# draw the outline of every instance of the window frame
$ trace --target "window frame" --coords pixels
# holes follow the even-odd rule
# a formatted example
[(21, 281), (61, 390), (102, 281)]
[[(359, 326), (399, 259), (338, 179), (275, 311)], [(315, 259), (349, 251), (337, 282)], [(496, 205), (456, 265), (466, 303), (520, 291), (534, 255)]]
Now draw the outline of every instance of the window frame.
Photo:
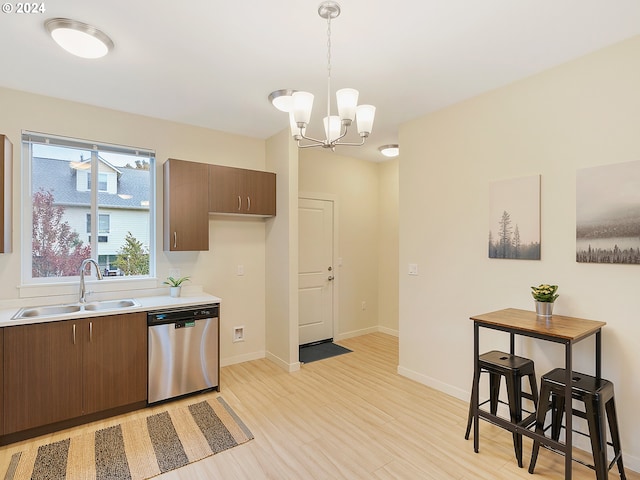
[[(110, 213), (105, 214), (99, 213), (98, 216), (98, 234), (106, 234), (110, 233)], [(86, 213), (86, 233), (91, 235), (91, 213)], [(101, 228), (102, 222), (106, 217), (106, 222), (107, 229)]]
[[(90, 151), (94, 168), (91, 169), (90, 184), (99, 186), (98, 154), (103, 152), (135, 156), (149, 162), (149, 231), (149, 275), (112, 277), (106, 286), (100, 281), (100, 290), (110, 291), (127, 290), (156, 286), (156, 260), (157, 256), (156, 211), (154, 207), (157, 203), (155, 166), (156, 156), (154, 150), (78, 139), (23, 130), (21, 141), (22, 193), (21, 198), (22, 204), (21, 229), (22, 243), (20, 297), (41, 296), (44, 292), (41, 287), (69, 284), (77, 285), (79, 275), (60, 277), (32, 277), (32, 224), (33, 220), (32, 185), (32, 171), (33, 145), (38, 144), (73, 148)], [(99, 232), (90, 241), (92, 257), (97, 258), (100, 254), (98, 237), (110, 233), (99, 231), (99, 220), (101, 216), (111, 214), (101, 214), (98, 193), (103, 191), (90, 190), (91, 230)], [(90, 275), (95, 278), (93, 268)]]
[[(98, 172), (98, 178), (97, 182), (98, 188), (98, 192), (108, 192), (108, 175), (102, 172)], [(86, 184), (87, 191), (91, 191), (91, 187), (93, 178), (93, 175), (87, 177), (87, 186)], [(100, 187), (104, 184), (104, 188)]]

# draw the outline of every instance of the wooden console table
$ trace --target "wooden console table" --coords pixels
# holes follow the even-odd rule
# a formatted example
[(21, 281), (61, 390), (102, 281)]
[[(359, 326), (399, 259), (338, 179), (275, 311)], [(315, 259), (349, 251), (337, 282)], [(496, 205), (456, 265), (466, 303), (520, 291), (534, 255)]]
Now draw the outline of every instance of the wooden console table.
[(572, 398), (571, 386), (572, 368), (572, 345), (595, 334), (595, 376), (601, 379), (601, 329), (607, 322), (596, 321), (558, 315), (548, 318), (536, 316), (536, 312), (510, 308), (493, 312), (469, 317), (474, 323), (474, 380), (476, 387), (473, 391), (472, 400), (472, 410), (474, 418), (474, 452), (479, 453), (479, 419), (484, 418), (512, 432), (524, 435), (564, 453), (565, 457), (565, 479), (570, 480), (572, 476), (572, 401), (565, 402), (566, 432), (565, 443), (555, 441), (528, 428), (531, 424), (531, 416), (517, 424), (511, 422), (479, 408), (479, 380), (480, 376), (479, 357), (479, 339), (480, 327), (506, 332), (510, 334), (510, 353), (515, 355), (515, 334), (544, 340), (565, 345), (565, 398)]

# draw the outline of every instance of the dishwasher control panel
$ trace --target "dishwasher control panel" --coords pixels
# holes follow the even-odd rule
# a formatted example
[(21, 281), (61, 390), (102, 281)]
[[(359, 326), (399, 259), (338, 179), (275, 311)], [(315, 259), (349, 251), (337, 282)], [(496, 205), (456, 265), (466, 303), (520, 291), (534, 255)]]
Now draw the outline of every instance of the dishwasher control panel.
[(148, 312), (147, 319), (148, 325), (155, 325), (169, 323), (175, 323), (177, 328), (182, 328), (192, 326), (196, 320), (211, 318), (219, 318), (219, 304), (214, 304), (210, 305), (206, 305), (192, 306), (181, 308), (166, 309)]
[(180, 328), (184, 328), (195, 327), (196, 323), (195, 321), (178, 321), (174, 323), (174, 328), (178, 329)]

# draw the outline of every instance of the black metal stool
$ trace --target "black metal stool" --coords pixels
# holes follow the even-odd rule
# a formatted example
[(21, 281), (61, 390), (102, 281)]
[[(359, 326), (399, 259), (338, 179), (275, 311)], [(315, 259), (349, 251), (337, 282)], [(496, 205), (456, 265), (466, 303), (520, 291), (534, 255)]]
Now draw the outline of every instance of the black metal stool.
[[(584, 402), (585, 412), (571, 408), (574, 415), (587, 420), (593, 456), (594, 465), (587, 465), (595, 470), (597, 480), (604, 480), (608, 479), (608, 471), (617, 463), (619, 473), (622, 480), (626, 479), (624, 469), (615, 407), (613, 383), (604, 379), (600, 379), (581, 373), (573, 372), (572, 379), (572, 398)], [(558, 442), (560, 434), (565, 406), (565, 369), (557, 368), (542, 376), (540, 398), (536, 423), (536, 433), (544, 434), (545, 429), (544, 425), (547, 412), (551, 409), (551, 437)], [(533, 473), (537, 459), (540, 446), (540, 442), (534, 441), (529, 469), (529, 473)], [(614, 451), (614, 458), (609, 465), (607, 458), (607, 444), (612, 446)], [(605, 413), (611, 436), (611, 443), (607, 443), (607, 437), (605, 421)]]
[[(479, 359), (480, 373), (489, 373), (490, 381), (490, 398), (481, 405), (490, 401), (490, 412), (496, 416), (498, 406), (501, 377), (505, 377), (511, 423), (520, 423), (522, 419), (522, 399), (525, 398), (533, 401), (534, 405), (538, 405), (538, 392), (533, 360), (494, 350), (480, 355)], [(522, 468), (522, 435), (513, 433), (514, 448), (518, 466)], [(465, 440), (469, 438), (471, 428), (473, 420), (473, 408), (470, 404)], [(522, 392), (522, 380), (525, 376), (529, 378), (531, 393)], [(479, 376), (473, 380), (471, 399), (473, 399), (475, 390), (479, 387)]]

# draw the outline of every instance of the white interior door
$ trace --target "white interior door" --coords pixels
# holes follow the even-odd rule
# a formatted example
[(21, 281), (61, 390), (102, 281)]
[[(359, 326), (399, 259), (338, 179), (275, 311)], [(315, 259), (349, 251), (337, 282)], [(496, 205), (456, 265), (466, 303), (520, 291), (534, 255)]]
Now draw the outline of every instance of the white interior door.
[(301, 198), (299, 202), (299, 341), (300, 345), (333, 338), (333, 280), (334, 276), (333, 261), (333, 201)]

